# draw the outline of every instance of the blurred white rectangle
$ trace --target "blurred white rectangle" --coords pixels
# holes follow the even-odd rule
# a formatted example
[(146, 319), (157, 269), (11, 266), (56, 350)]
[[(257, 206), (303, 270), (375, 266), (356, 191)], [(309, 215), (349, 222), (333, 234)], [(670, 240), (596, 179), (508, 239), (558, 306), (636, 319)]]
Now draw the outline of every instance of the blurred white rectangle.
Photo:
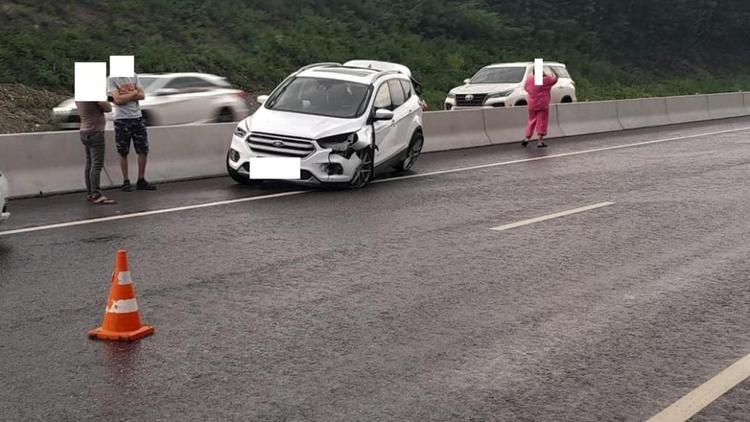
[(250, 170), (250, 179), (271, 179), (300, 180), (301, 163), (300, 158), (292, 157), (252, 157), (249, 164)]
[(135, 72), (134, 71), (134, 56), (110, 56), (110, 77), (133, 77)]
[(107, 64), (104, 62), (75, 62), (74, 67), (74, 97), (75, 101), (107, 101), (107, 96), (106, 92), (107, 86)]
[(537, 57), (534, 61), (534, 70), (535, 78), (534, 82), (536, 86), (540, 86), (543, 85), (543, 59)]

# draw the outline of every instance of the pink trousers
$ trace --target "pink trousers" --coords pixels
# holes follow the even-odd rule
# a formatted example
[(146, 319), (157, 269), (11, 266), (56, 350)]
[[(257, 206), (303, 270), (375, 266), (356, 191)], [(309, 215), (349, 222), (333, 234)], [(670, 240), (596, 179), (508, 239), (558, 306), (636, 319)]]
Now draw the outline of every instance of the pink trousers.
[(546, 136), (548, 127), (549, 109), (543, 110), (534, 110), (528, 109), (528, 118), (526, 128), (526, 139), (530, 139), (533, 135), (535, 131), (539, 135)]

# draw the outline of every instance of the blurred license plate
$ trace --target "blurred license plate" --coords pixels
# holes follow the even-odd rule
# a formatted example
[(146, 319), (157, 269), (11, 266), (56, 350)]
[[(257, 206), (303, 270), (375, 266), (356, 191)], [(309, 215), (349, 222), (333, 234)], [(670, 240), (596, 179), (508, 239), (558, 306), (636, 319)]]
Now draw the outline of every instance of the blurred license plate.
[(300, 180), (301, 162), (300, 158), (294, 157), (250, 157), (249, 169), (250, 179), (271, 179)]

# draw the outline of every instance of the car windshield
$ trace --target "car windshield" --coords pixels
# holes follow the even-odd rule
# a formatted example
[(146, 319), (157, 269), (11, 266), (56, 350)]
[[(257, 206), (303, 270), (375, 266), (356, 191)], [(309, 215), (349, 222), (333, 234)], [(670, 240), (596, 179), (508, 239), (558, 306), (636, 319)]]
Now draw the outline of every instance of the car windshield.
[(144, 91), (147, 92), (151, 92), (155, 86), (154, 82), (159, 78), (155, 77), (143, 76), (139, 76), (138, 79), (143, 87)]
[(526, 69), (525, 67), (500, 67), (496, 68), (485, 68), (481, 70), (472, 78), (471, 83), (474, 84), (491, 84), (514, 83), (520, 83), (523, 79)]
[(364, 111), (369, 96), (370, 90), (368, 85), (333, 79), (306, 77), (300, 77), (293, 80), (284, 86), (267, 101), (266, 108), (274, 110), (317, 115), (340, 118), (354, 118), (360, 116)]

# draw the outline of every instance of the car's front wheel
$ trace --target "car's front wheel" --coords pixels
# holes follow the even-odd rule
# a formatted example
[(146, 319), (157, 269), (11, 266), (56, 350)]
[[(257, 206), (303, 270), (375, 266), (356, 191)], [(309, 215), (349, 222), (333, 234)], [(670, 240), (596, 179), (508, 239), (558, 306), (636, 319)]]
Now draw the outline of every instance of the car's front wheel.
[(217, 123), (232, 122), (235, 120), (233, 111), (230, 108), (224, 107), (217, 114), (215, 119)]
[(411, 169), (421, 154), (424, 142), (424, 138), (422, 132), (415, 132), (410, 142), (406, 157), (397, 165), (396, 169), (399, 171), (407, 171)]
[(352, 188), (361, 188), (365, 186), (373, 179), (374, 171), (374, 156), (372, 148), (369, 147), (362, 150), (355, 152), (360, 159), (360, 163), (354, 173), (352, 178), (349, 183)]

